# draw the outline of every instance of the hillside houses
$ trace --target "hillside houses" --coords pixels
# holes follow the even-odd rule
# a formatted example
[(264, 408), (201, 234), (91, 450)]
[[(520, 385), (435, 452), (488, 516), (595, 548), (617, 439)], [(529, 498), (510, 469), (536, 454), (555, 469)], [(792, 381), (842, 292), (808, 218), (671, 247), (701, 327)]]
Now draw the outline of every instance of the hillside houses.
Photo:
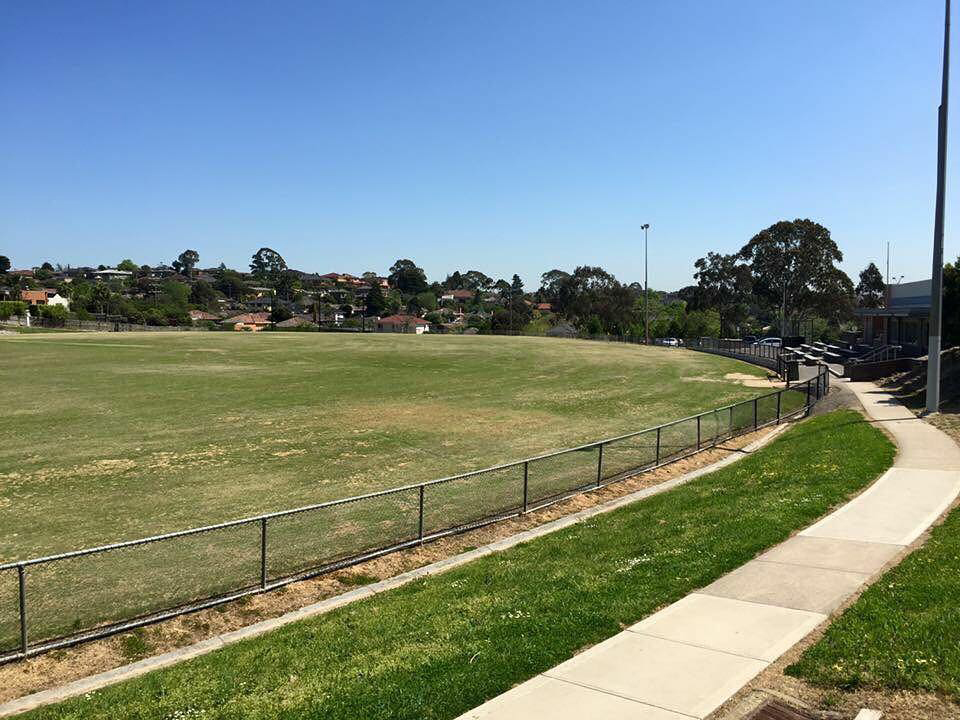
[[(368, 332), (456, 332), (491, 324), (496, 308), (503, 305), (503, 294), (488, 284), (476, 289), (426, 282), (425, 274), (412, 285), (392, 268), (390, 277), (368, 272), (358, 275), (346, 272), (319, 272), (251, 264), (257, 272), (183, 263), (186, 253), (170, 264), (140, 265), (127, 259), (112, 266), (55, 266), (45, 262), (41, 267), (23, 268), (0, 274), (0, 300), (21, 300), (31, 306), (62, 305), (70, 318), (89, 319), (108, 317), (146, 326), (189, 325), (213, 329), (264, 330), (308, 330), (335, 329)], [(408, 260), (404, 270), (423, 273)]]

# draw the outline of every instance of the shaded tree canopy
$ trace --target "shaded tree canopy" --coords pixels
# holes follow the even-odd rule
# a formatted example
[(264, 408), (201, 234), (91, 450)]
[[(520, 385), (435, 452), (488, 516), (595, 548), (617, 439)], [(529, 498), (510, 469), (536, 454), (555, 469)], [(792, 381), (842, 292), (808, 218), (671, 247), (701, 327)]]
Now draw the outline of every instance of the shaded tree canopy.
[(196, 250), (187, 249), (178, 256), (177, 261), (189, 277), (192, 273), (193, 269), (199, 261), (199, 254)]
[(809, 219), (797, 219), (793, 221), (780, 221), (756, 234), (740, 251), (739, 257), (750, 265), (755, 295), (773, 307), (778, 307), (781, 318), (781, 334), (793, 324), (815, 312), (835, 320), (852, 311), (853, 282), (834, 264), (843, 260), (843, 255), (825, 227)]
[(553, 302), (557, 300), (560, 291), (560, 287), (570, 278), (570, 274), (564, 271), (557, 269), (553, 269), (542, 274), (540, 288), (538, 292), (538, 297), (543, 301)]
[(11, 263), (10, 259), (6, 256), (0, 255), (0, 274), (5, 274), (9, 271), (11, 267)]
[(379, 283), (373, 283), (366, 297), (366, 316), (370, 317), (375, 316), (381, 316), (386, 308), (387, 304)]
[(462, 274), (463, 289), (478, 290), (485, 290), (489, 288), (493, 285), (493, 279), (485, 274), (477, 270), (470, 270)]
[(390, 269), (389, 281), (391, 285), (404, 294), (420, 294), (429, 288), (424, 271), (411, 260), (407, 259), (398, 259)]
[(942, 333), (945, 347), (960, 345), (960, 255), (955, 263), (948, 263), (944, 266), (943, 275), (943, 295), (942, 316), (943, 324)]
[(602, 332), (614, 334), (626, 334), (634, 319), (634, 306), (636, 294), (630, 287), (622, 284), (611, 274), (600, 267), (582, 266), (576, 268), (572, 274), (558, 283), (556, 302), (558, 313), (592, 332), (599, 326)]
[(874, 308), (881, 307), (884, 303), (886, 284), (880, 271), (872, 261), (859, 275), (859, 281), (855, 288), (858, 304), (865, 308)]
[(287, 270), (287, 266), (284, 260), (280, 254), (271, 248), (263, 247), (258, 250), (252, 257), (250, 268), (251, 272), (259, 281), (273, 285), (279, 281), (281, 275)]
[(698, 282), (697, 291), (694, 295), (698, 306), (710, 307), (718, 312), (720, 323), (720, 333), (724, 334), (729, 328), (731, 323), (738, 323), (746, 317), (752, 288), (752, 279), (750, 269), (742, 263), (738, 255), (709, 252), (706, 258), (700, 258), (694, 263), (697, 270), (694, 276)]

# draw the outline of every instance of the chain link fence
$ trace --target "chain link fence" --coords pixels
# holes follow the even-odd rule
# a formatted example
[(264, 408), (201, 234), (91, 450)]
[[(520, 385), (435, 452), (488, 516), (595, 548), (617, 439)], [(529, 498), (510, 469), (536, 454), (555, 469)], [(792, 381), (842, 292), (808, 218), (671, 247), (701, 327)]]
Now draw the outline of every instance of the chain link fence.
[(0, 565), (0, 663), (125, 630), (276, 587), (441, 537), (517, 515), (696, 453), (731, 438), (807, 413), (828, 390), (829, 376), (823, 368), (815, 378), (746, 401), (636, 432), (491, 468), (414, 485), (149, 538)]

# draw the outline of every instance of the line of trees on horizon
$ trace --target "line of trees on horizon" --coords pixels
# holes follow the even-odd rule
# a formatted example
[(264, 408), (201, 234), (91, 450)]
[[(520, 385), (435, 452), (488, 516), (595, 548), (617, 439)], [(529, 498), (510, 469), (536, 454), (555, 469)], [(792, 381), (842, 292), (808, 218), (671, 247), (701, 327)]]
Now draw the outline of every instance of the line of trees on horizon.
[[(316, 275), (290, 268), (278, 250), (263, 246), (252, 255), (247, 273), (224, 266), (198, 272), (200, 254), (187, 248), (171, 263), (172, 275), (159, 281), (148, 267), (124, 258), (116, 268), (131, 273), (129, 281), (96, 282), (79, 276), (59, 285), (76, 313), (121, 315), (148, 324), (187, 324), (189, 309), (212, 309), (222, 302), (241, 303), (267, 288), (277, 300), (274, 320), (286, 319), (307, 294), (315, 298), (315, 308), (353, 313), (357, 309), (369, 318), (397, 312), (420, 316), (439, 324), (450, 318), (450, 308), (440, 301), (447, 293), (458, 290), (457, 305), (480, 332), (544, 332), (561, 323), (576, 331), (597, 334), (644, 336), (644, 317), (649, 312), (651, 337), (740, 336), (747, 334), (807, 334), (828, 339), (854, 326), (856, 307), (880, 307), (885, 301), (886, 287), (879, 269), (871, 262), (860, 274), (856, 285), (838, 266), (844, 256), (826, 227), (809, 219), (782, 220), (756, 233), (737, 253), (711, 252), (694, 262), (694, 283), (675, 292), (650, 291), (648, 296), (640, 283), (623, 283), (603, 267), (583, 265), (569, 271), (555, 268), (542, 273), (538, 288), (528, 291), (518, 273), (507, 279), (495, 279), (476, 269), (451, 271), (443, 280), (429, 281), (424, 270), (409, 258), (397, 258), (386, 276), (386, 288), (381, 287), (381, 276), (370, 270), (357, 277), (365, 293), (359, 306), (358, 295)], [(945, 266), (945, 336), (956, 343), (960, 340), (960, 261)], [(64, 270), (44, 262), (32, 279), (10, 275), (11, 261), (0, 254), (0, 281), (9, 291), (45, 282)]]

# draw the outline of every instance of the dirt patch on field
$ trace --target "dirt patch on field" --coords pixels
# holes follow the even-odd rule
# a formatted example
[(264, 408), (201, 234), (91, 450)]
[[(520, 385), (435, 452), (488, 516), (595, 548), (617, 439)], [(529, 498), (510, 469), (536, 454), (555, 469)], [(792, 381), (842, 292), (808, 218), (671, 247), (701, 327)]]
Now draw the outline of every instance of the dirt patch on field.
[(744, 373), (727, 373), (721, 378), (709, 375), (691, 376), (682, 377), (680, 381), (688, 382), (725, 383), (733, 382), (747, 387), (766, 388), (776, 388), (783, 387), (784, 383), (779, 381), (775, 376), (760, 377)]
[(742, 373), (728, 373), (723, 377), (727, 380), (735, 381), (747, 387), (770, 388), (777, 387), (783, 383), (776, 383), (771, 377), (758, 377), (753, 375)]
[(710, 464), (737, 451), (769, 431), (761, 430), (652, 471), (626, 479), (519, 517), (372, 560), (335, 573), (295, 583), (264, 594), (251, 596), (218, 607), (196, 612), (119, 635), (48, 653), (28, 660), (0, 666), (0, 702), (59, 685), (132, 662), (143, 657), (158, 654), (285, 613), (342, 593), (357, 586), (388, 578), (509, 536), (606, 501), (661, 483)]

